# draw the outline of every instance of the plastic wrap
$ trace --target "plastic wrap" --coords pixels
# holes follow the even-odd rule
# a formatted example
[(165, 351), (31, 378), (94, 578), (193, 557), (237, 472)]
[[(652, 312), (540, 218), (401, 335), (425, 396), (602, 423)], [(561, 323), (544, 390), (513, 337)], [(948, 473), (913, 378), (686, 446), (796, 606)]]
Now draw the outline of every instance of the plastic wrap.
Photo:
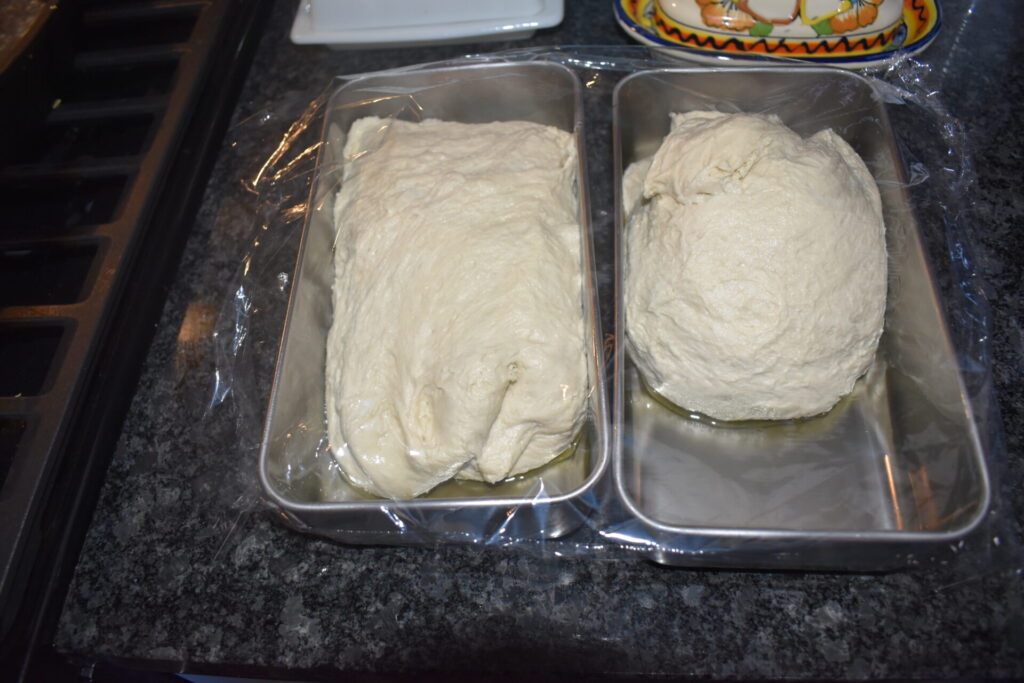
[[(210, 405), (231, 404), (247, 467), (260, 471), (261, 497), (283, 522), (301, 530), (349, 543), (425, 544), (443, 542), (512, 546), (528, 552), (605, 557), (639, 554), (672, 565), (883, 570), (961, 557), (989, 563), (993, 548), (1005, 543), (992, 478), (1002, 443), (989, 380), (988, 307), (970, 258), (968, 215), (971, 169), (962, 131), (929, 87), (927, 68), (907, 58), (865, 77), (838, 70), (781, 65), (697, 68), (645, 47), (521, 50), (336, 79), (320, 94), (299, 94), (242, 126), (286, 121), (242, 181), (251, 191), (257, 217), (254, 235), (225, 296), (216, 331), (217, 372)], [(570, 132), (578, 146), (579, 296), (589, 381), (585, 420), (571, 451), (543, 467), (496, 484), (450, 481), (413, 500), (377, 498), (354, 486), (340, 473), (326, 430), (324, 356), (332, 314), (335, 239), (334, 202), (349, 160), (374, 150), (342, 151), (351, 122), (370, 115), (387, 120), (532, 121)], [(622, 342), (623, 217), (619, 187), (624, 166), (657, 148), (672, 112), (695, 109), (774, 113), (804, 136), (831, 127), (863, 156), (880, 189), (887, 223), (889, 291), (885, 330), (876, 360), (850, 396), (823, 417), (771, 424), (720, 424), (667, 408), (642, 388)]]

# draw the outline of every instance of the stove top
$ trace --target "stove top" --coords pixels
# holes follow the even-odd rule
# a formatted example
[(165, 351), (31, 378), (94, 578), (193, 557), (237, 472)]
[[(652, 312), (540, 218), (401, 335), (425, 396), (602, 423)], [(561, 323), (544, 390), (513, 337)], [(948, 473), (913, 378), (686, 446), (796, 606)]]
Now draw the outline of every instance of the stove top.
[(0, 136), (0, 582), (0, 671), (18, 667), (25, 676), (23, 655), (45, 637), (49, 611), (57, 610), (157, 319), (241, 83), (269, 3), (246, 0), (111, 0), (57, 4), (30, 46), (0, 75), (0, 99), (5, 103)]

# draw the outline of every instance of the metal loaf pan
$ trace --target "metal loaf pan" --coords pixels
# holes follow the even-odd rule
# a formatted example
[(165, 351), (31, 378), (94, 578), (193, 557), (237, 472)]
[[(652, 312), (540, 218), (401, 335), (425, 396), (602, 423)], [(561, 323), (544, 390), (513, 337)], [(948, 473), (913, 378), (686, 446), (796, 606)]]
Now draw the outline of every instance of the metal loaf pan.
[[(976, 428), (919, 237), (896, 144), (883, 104), (868, 81), (852, 73), (829, 68), (663, 70), (637, 73), (619, 82), (614, 94), (614, 142), (617, 201), (616, 330), (622, 352), (617, 354), (614, 379), (615, 441), (613, 458), (615, 486), (629, 517), (621, 532), (624, 537), (645, 539), (651, 558), (667, 564), (771, 568), (882, 570), (908, 565), (941, 553), (975, 528), (989, 507), (989, 482)], [(886, 219), (890, 278), (884, 335), (874, 365), (849, 396), (825, 416), (797, 422), (714, 424), (669, 407), (646, 390), (626, 350), (623, 306), (625, 225), (621, 202), (621, 175), (629, 164), (654, 153), (669, 130), (670, 113), (695, 110), (773, 113), (803, 136), (831, 127), (860, 153), (878, 182)]]
[[(594, 266), (582, 145), (582, 112), (580, 84), (571, 70), (551, 63), (492, 63), (462, 67), (368, 75), (340, 86), (327, 103), (321, 149), (298, 260), (261, 449), (260, 474), (264, 492), (291, 520), (320, 533), (353, 543), (419, 543), (440, 540), (499, 541), (503, 538), (551, 538), (573, 531), (594, 509), (594, 489), (610, 458), (603, 369), (601, 365)], [(582, 283), (581, 302), (586, 324), (591, 386), (587, 420), (574, 455), (529, 474), (495, 485), (472, 482), (450, 482), (415, 500), (391, 501), (372, 497), (344, 481), (326, 448), (324, 382), (326, 337), (332, 320), (333, 242), (333, 200), (341, 181), (341, 156), (347, 130), (356, 119), (372, 115), (413, 120), (431, 118), (470, 123), (523, 119), (572, 131), (580, 150), (578, 176)]]

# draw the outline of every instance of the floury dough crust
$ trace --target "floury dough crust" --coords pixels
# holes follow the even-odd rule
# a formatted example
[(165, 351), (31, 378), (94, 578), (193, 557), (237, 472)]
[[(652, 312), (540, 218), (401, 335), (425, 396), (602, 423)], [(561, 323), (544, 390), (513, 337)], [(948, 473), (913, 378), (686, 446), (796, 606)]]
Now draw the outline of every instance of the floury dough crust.
[(863, 161), (844, 140), (828, 129), (804, 140), (772, 116), (696, 112), (672, 117), (672, 129), (653, 158), (632, 164), (623, 177), (623, 192), (627, 213), (626, 328), (630, 352), (647, 384), (678, 406), (724, 420), (797, 418), (828, 412), (870, 365), (882, 331), (887, 283), (884, 229), (879, 192)]
[(328, 336), (326, 379), (328, 430), (333, 453), (350, 482), (375, 494), (398, 499), (413, 498), (454, 477), (495, 482), (544, 464), (570, 446), (583, 421), (588, 384), (582, 311), (578, 206), (575, 190), (576, 147), (569, 132), (526, 122), (466, 124), (428, 120), (417, 123), (369, 117), (352, 124), (344, 150), (343, 182), (335, 203), (336, 242), (333, 323)]

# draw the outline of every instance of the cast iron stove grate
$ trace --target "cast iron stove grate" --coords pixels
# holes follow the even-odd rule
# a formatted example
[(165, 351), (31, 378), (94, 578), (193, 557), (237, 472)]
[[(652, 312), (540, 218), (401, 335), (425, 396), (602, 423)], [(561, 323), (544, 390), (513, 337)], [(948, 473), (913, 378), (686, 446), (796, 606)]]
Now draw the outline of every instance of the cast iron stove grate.
[(55, 10), (27, 61), (34, 76), (21, 79), (34, 94), (44, 93), (50, 105), (37, 124), (31, 118), (4, 141), (0, 163), (0, 620), (3, 670), (32, 647), (64, 589), (79, 545), (164, 298), (245, 71), (267, 3), (250, 0), (109, 0), (105, 2), (67, 3)]

